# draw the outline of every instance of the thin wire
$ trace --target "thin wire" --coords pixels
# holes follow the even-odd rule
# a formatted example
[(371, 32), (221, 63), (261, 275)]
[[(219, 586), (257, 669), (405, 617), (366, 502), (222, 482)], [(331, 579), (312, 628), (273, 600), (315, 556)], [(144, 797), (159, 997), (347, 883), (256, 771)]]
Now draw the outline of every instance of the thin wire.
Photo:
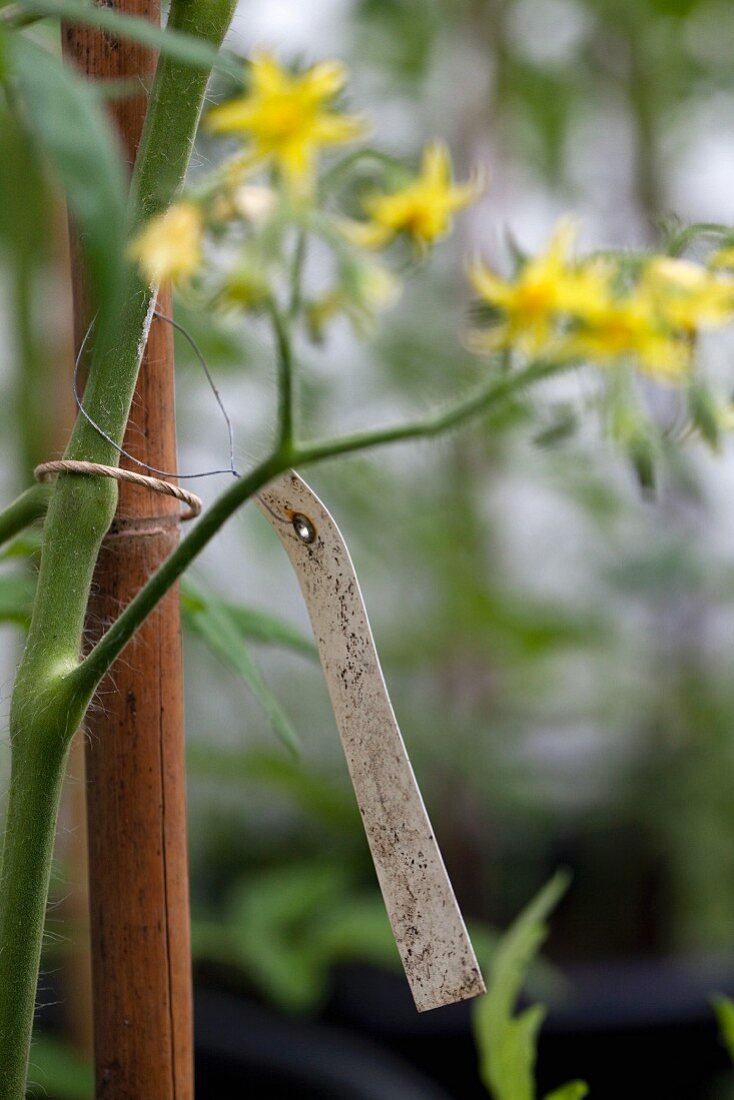
[(97, 424), (85, 409), (79, 393), (78, 380), (79, 368), (84, 351), (96, 319), (93, 318), (81, 342), (74, 366), (73, 377), (73, 394), (75, 403), (79, 412), (95, 431), (121, 455), (138, 466), (164, 478), (187, 480), (226, 474), (230, 474), (236, 478), (241, 476), (234, 466), (234, 441), (232, 424), (202, 352), (193, 337), (182, 325), (158, 311), (154, 311), (154, 316), (170, 324), (186, 338), (200, 363), (227, 425), (229, 445), (229, 467), (201, 472), (185, 474), (160, 470), (138, 459), (119, 445), (115, 441), (101, 426)]

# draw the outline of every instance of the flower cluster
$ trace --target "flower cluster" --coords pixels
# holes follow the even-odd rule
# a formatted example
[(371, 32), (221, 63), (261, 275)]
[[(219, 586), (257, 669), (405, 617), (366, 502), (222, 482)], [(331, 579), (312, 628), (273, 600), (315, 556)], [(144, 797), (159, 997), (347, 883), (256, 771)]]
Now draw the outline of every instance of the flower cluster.
[[(213, 135), (234, 139), (232, 154), (168, 210), (142, 227), (131, 247), (131, 254), (150, 283), (173, 281), (201, 307), (269, 312), (280, 331), (300, 325), (313, 340), (320, 340), (335, 316), (347, 317), (359, 333), (368, 330), (378, 312), (396, 300), (400, 281), (374, 252), (407, 243), (411, 266), (451, 231), (454, 216), (474, 202), (483, 190), (478, 174), (466, 182), (455, 182), (448, 148), (439, 140), (427, 144), (417, 170), (364, 144), (325, 164), (325, 154), (366, 136), (366, 120), (341, 110), (347, 74), (343, 65), (329, 60), (293, 74), (269, 54), (258, 54), (249, 65), (246, 91), (208, 110), (204, 127)], [(637, 437), (639, 420), (620, 380), (631, 368), (686, 389), (692, 414), (713, 439), (711, 405), (692, 368), (698, 335), (734, 320), (734, 248), (731, 235), (721, 235), (724, 246), (704, 264), (665, 255), (608, 252), (579, 259), (574, 252), (576, 226), (566, 219), (559, 225), (541, 255), (518, 258), (512, 277), (502, 277), (481, 259), (469, 263), (469, 278), (480, 300), (476, 316), (482, 320), (469, 335), (471, 349), (507, 363), (602, 364), (608, 390), (615, 393), (612, 420)], [(329, 274), (315, 290), (303, 274), (309, 248), (319, 249), (319, 275)]]
[(684, 259), (659, 256), (608, 255), (578, 260), (572, 254), (576, 228), (567, 220), (557, 228), (545, 252), (521, 263), (513, 279), (503, 279), (486, 264), (477, 260), (470, 265), (470, 278), (486, 310), (486, 326), (472, 334), (472, 344), (479, 350), (490, 352), (512, 348), (528, 357), (606, 363), (630, 360), (646, 372), (663, 379), (678, 379), (689, 370), (697, 333), (728, 324), (734, 319), (734, 276), (721, 271), (727, 261), (723, 253), (716, 253), (707, 267)]
[[(329, 320), (345, 314), (360, 331), (369, 325), (376, 312), (395, 300), (399, 286), (395, 276), (368, 254), (399, 239), (408, 240), (418, 258), (450, 231), (453, 215), (473, 202), (481, 192), (478, 181), (455, 184), (447, 147), (434, 141), (426, 149), (416, 174), (366, 147), (321, 172), (322, 152), (361, 139), (368, 130), (365, 120), (342, 112), (337, 102), (346, 82), (346, 70), (338, 62), (323, 62), (294, 75), (268, 54), (259, 54), (250, 62), (247, 92), (210, 109), (204, 127), (212, 134), (238, 139), (235, 153), (167, 211), (141, 228), (129, 251), (150, 283), (172, 281), (203, 305), (255, 310), (286, 296), (300, 305), (300, 316), (311, 336), (320, 339)], [(334, 280), (309, 299), (299, 286), (306, 240), (317, 237), (333, 256)], [(361, 193), (361, 168), (368, 161), (380, 169)], [(354, 216), (346, 217), (336, 201), (347, 193)]]

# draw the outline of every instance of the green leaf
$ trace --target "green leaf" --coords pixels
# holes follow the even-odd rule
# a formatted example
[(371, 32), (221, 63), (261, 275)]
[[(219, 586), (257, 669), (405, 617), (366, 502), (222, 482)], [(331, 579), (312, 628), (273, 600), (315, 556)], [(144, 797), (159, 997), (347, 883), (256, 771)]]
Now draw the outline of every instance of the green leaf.
[(378, 891), (355, 891), (350, 870), (343, 862), (317, 858), (269, 868), (242, 880), (232, 894), (219, 935), (211, 922), (196, 929), (195, 942), (199, 956), (236, 962), (269, 998), (288, 1010), (305, 1011), (316, 1006), (325, 993), (333, 964), (345, 960), (362, 960), (387, 969), (399, 968), (399, 959), (384, 906)]
[(208, 646), (214, 653), (224, 658), (227, 663), (246, 683), (268, 717), (274, 731), (290, 751), (297, 755), (300, 750), (300, 741), (288, 718), (265, 682), (252, 657), (242, 634), (226, 603), (209, 594), (190, 580), (186, 583), (188, 595), (184, 604), (185, 622)]
[(29, 528), (24, 532), (0, 550), (0, 561), (18, 558), (27, 558), (32, 556), (36, 553), (40, 552), (42, 540), (41, 530)]
[(244, 62), (228, 52), (220, 52), (204, 41), (174, 28), (162, 29), (143, 18), (122, 14), (109, 8), (98, 6), (84, 0), (24, 0), (23, 9), (44, 16), (59, 18), (71, 23), (79, 23), (97, 27), (109, 33), (147, 46), (192, 67), (206, 70), (215, 69), (242, 84), (245, 67)]
[(112, 129), (95, 94), (84, 80), (50, 53), (23, 35), (16, 35), (12, 42), (11, 63), (33, 138), (49, 162), (62, 186), (77, 226), (89, 269), (91, 288), (95, 308), (104, 315), (113, 308), (120, 288), (125, 246), (126, 179), (120, 149), (113, 136)]
[(577, 1081), (569, 1082), (546, 1095), (545, 1100), (583, 1100), (589, 1093), (589, 1089), (585, 1082)]
[(16, 575), (0, 575), (0, 623), (13, 623), (26, 628), (29, 624), (35, 590), (35, 581), (31, 576)]
[(288, 1009), (303, 1010), (317, 1001), (323, 992), (327, 978), (322, 953), (314, 944), (313, 938), (323, 920), (349, 889), (349, 874), (343, 866), (320, 860), (309, 860), (289, 866), (273, 868), (241, 884), (233, 896), (229, 912), (229, 922), (233, 941), (237, 946), (239, 962), (270, 998)]
[(0, 104), (0, 239), (16, 256), (19, 262), (21, 252), (26, 261), (36, 261), (48, 251), (50, 214), (49, 198), (42, 176), (38, 159), (17, 122), (1, 102)]
[(734, 1001), (723, 995), (718, 995), (712, 998), (712, 1002), (717, 1018), (722, 1042), (730, 1058), (734, 1064)]
[(478, 1001), (474, 1013), (474, 1027), (480, 1062), (480, 1072), (483, 1082), (495, 1100), (535, 1100), (536, 1092), (534, 1074), (538, 1032), (545, 1015), (544, 1006), (531, 1006), (518, 1016), (513, 1015), (530, 966), (547, 934), (546, 919), (567, 888), (569, 880), (567, 873), (558, 873), (523, 911), (502, 939), (496, 952), (491, 970), (488, 994)]
[(688, 406), (690, 415), (694, 425), (700, 432), (702, 437), (715, 451), (718, 447), (720, 442), (720, 423), (717, 404), (710, 390), (699, 380), (691, 380), (688, 387)]
[(260, 789), (266, 788), (280, 792), (332, 833), (362, 835), (361, 819), (354, 798), (331, 780), (303, 766), (300, 761), (260, 751), (246, 751), (226, 749), (214, 745), (193, 743), (187, 748), (187, 765), (192, 775), (198, 778), (214, 779), (220, 782), (252, 782)]
[[(226, 601), (218, 601), (226, 609), (234, 623), (247, 641), (268, 645), (289, 650), (314, 659), (318, 659), (318, 651), (314, 642), (286, 621), (267, 612), (243, 605), (233, 604)], [(201, 601), (197, 590), (187, 578), (182, 585), (182, 608), (184, 615), (193, 614), (202, 609)]]
[(30, 1058), (28, 1096), (52, 1097), (56, 1100), (92, 1100), (94, 1093), (94, 1076), (92, 1067), (84, 1061), (64, 1043), (44, 1037), (34, 1039)]
[(226, 604), (230, 614), (245, 638), (250, 641), (286, 649), (314, 659), (318, 660), (318, 651), (315, 643), (290, 624), (268, 613), (242, 605)]

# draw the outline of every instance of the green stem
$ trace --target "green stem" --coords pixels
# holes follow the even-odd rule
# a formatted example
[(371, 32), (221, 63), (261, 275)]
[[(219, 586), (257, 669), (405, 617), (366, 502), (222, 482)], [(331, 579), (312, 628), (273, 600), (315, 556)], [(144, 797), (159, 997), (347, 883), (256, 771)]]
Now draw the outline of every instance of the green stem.
[(289, 467), (292, 456), (276, 452), (224, 492), (204, 514), (192, 530), (134, 598), (84, 660), (71, 674), (69, 681), (75, 695), (90, 699), (100, 680), (118, 657), (124, 647), (157, 604), (234, 512), (270, 481)]
[(34, 521), (43, 518), (46, 512), (51, 493), (51, 486), (43, 484), (37, 484), (26, 490), (0, 513), (0, 546), (30, 526)]
[[(76, 692), (69, 674), (78, 665), (86, 608), (97, 554), (116, 507), (116, 485), (108, 480), (64, 475), (55, 482), (45, 524), (38, 583), (29, 635), (13, 693), (11, 716), (12, 776), (4, 849), (3, 884), (0, 894), (0, 1072), (3, 1100), (23, 1100), (50, 867), (50, 853), (58, 808), (59, 776), (70, 739), (88, 702)], [(81, 416), (77, 421), (64, 457), (114, 464), (118, 457), (114, 444), (122, 441), (153, 306), (154, 292), (132, 270), (127, 274), (120, 313), (95, 342), (84, 400), (88, 414), (114, 442), (105, 439)], [(188, 164), (209, 74), (168, 57), (160, 58), (131, 190), (131, 226), (165, 208), (176, 193)], [(231, 20), (236, 0), (173, 0), (168, 26), (194, 34), (219, 47)]]
[(556, 363), (534, 363), (523, 371), (494, 381), (442, 413), (409, 424), (316, 442), (288, 451), (277, 451), (219, 497), (194, 528), (139, 592), (85, 659), (66, 679), (73, 694), (90, 699), (98, 683), (157, 604), (234, 512), (269, 482), (291, 466), (305, 467), (327, 459), (387, 444), (435, 436), (508, 399), (525, 386), (562, 370)]
[(503, 403), (531, 384), (558, 373), (567, 367), (551, 362), (537, 362), (514, 374), (505, 374), (482, 387), (447, 409), (410, 423), (382, 429), (360, 432), (330, 440), (319, 441), (297, 448), (293, 460), (294, 464), (303, 466), (327, 459), (394, 443), (431, 438), (449, 431), (475, 416)]
[(276, 340), (278, 372), (278, 451), (285, 452), (290, 450), (293, 442), (294, 426), (293, 356), (291, 338), (287, 322), (275, 301), (271, 299), (269, 308)]
[(293, 256), (291, 275), (291, 297), (288, 312), (288, 317), (291, 323), (295, 321), (300, 313), (302, 302), (302, 290), (303, 272), (307, 249), (307, 234), (302, 228), (298, 233)]
[(4, 1100), (20, 1100), (25, 1094), (28, 1053), (31, 1037), (46, 902), (51, 869), (57, 812), (67, 751), (58, 741), (55, 745), (38, 745), (27, 739), (23, 744), (14, 743), (2, 870), (0, 874), (0, 1044), (0, 1094)]

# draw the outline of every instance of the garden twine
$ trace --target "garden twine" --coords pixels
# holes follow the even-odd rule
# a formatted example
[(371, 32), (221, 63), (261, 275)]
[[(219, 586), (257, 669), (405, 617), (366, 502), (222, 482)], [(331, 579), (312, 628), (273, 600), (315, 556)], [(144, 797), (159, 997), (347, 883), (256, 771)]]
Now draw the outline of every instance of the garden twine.
[(89, 476), (101, 476), (143, 487), (155, 492), (175, 498), (188, 506), (188, 510), (181, 514), (181, 521), (187, 521), (193, 519), (199, 515), (202, 509), (202, 500), (196, 495), (170, 482), (117, 467), (109, 466), (89, 461), (55, 460), (38, 465), (34, 470), (34, 478), (39, 481), (44, 481), (60, 473), (68, 473)]

